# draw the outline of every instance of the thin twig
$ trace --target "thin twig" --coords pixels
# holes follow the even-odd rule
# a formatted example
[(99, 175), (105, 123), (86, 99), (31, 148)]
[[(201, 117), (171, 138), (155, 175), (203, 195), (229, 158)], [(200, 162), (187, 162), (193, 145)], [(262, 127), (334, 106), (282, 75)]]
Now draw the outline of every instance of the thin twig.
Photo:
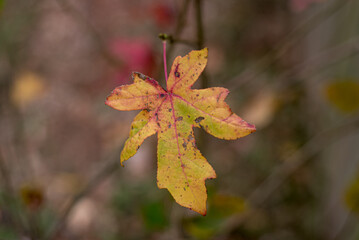
[[(247, 93), (254, 92), (258, 93), (258, 91), (265, 91), (265, 89), (272, 89), (276, 92), (280, 92), (281, 90), (299, 83), (302, 78), (309, 77), (313, 77), (314, 71), (317, 71), (321, 68), (327, 68), (334, 64), (351, 57), (355, 56), (359, 54), (359, 36), (356, 36), (351, 39), (341, 44), (329, 49), (323, 51), (312, 58), (296, 64), (291, 68), (281, 73), (275, 77), (276, 81), (273, 83), (268, 81), (250, 85), (250, 88), (247, 87)], [(288, 79), (294, 74), (301, 77), (298, 78)]]
[(344, 216), (339, 223), (340, 224), (336, 224), (336, 226), (333, 230), (332, 228), (332, 232), (329, 237), (328, 235), (328, 240), (333, 240), (337, 239), (339, 240), (344, 238), (340, 235), (342, 235), (344, 230), (350, 222), (350, 217), (351, 213), (348, 211), (346, 211)]
[(323, 10), (319, 12), (313, 16), (305, 20), (304, 22), (300, 23), (275, 47), (274, 52), (277, 52), (276, 57), (277, 59), (281, 57), (302, 38), (303, 38), (316, 27), (326, 19), (327, 19), (331, 16), (336, 13), (352, 0), (338, 0)]
[[(17, 202), (16, 198), (16, 194), (12, 184), (11, 178), (8, 173), (8, 169), (6, 165), (5, 158), (3, 152), (2, 146), (0, 146), (0, 172), (1, 180), (4, 192), (3, 197), (2, 195), (3, 200), (6, 205), (10, 206)], [(19, 233), (25, 234), (29, 231), (28, 230), (24, 225), (24, 224), (21, 218), (21, 214), (18, 209), (17, 206), (14, 210), (15, 213), (13, 214), (10, 213), (8, 217), (9, 218), (9, 222), (13, 222), (14, 227), (18, 232)], [(12, 206), (7, 209), (12, 210)]]
[[(10, 169), (11, 163), (15, 164), (19, 164), (19, 153), (23, 148), (24, 132), (22, 119), (20, 114), (14, 104), (10, 100), (10, 90), (12, 86), (13, 72), (14, 62), (12, 62), (2, 75), (3, 77), (0, 87), (0, 96), (1, 100), (0, 109), (0, 114), (7, 123), (11, 122), (14, 123), (12, 127), (13, 134), (2, 139), (0, 146), (0, 175), (4, 192), (3, 196), (4, 203), (8, 206), (9, 214), (9, 219), (13, 224), (18, 233), (30, 236), (31, 232), (29, 225), (28, 216), (19, 208), (18, 203), (17, 189), (16, 189), (12, 180)], [(10, 64), (10, 56), (7, 56)], [(21, 158), (25, 157), (21, 153)]]
[[(355, 130), (359, 128), (359, 115), (346, 121), (316, 135), (288, 158), (281, 160), (284, 163), (275, 168), (269, 176), (257, 187), (252, 192), (247, 199), (250, 204), (254, 207), (261, 207), (270, 197), (283, 183), (288, 177), (308, 161), (315, 155), (330, 145), (352, 134), (354, 129)], [(220, 234), (225, 235), (235, 229), (244, 222), (248, 215), (239, 214), (233, 216), (227, 220)]]
[[(177, 18), (177, 21), (174, 33), (173, 32), (172, 36), (174, 40), (175, 41), (181, 38), (180, 37), (180, 36), (186, 24), (186, 19), (189, 7), (190, 0), (185, 0), (183, 3), (183, 4)], [(170, 59), (172, 55), (174, 50), (175, 44), (171, 44), (168, 49), (167, 55), (168, 59)], [(173, 43), (175, 43), (174, 41)]]
[[(316, 56), (301, 63), (296, 64), (295, 66), (288, 70), (283, 72), (278, 76), (276, 78), (276, 82), (272, 87), (279, 89), (285, 88), (289, 85), (296, 84), (297, 82), (293, 80), (291, 81), (285, 81), (294, 73), (302, 77), (311, 76), (313, 75), (313, 71), (317, 71), (318, 69), (326, 67), (327, 68), (332, 65), (344, 60), (348, 58), (359, 54), (359, 36), (357, 36), (341, 44), (317, 54)], [(269, 83), (266, 83), (260, 88), (265, 89), (268, 87)]]
[[(204, 46), (205, 39), (204, 38), (204, 30), (203, 23), (202, 8), (203, 4), (202, 0), (194, 0), (195, 15), (197, 31), (197, 49), (202, 49)], [(206, 134), (202, 131), (201, 130), (198, 140), (198, 145), (201, 150), (205, 153), (206, 150), (208, 145), (207, 138)], [(204, 89), (209, 87), (209, 81), (207, 73), (205, 69), (204, 69), (201, 75), (201, 88)]]
[[(299, 24), (290, 32), (271, 50), (255, 63), (256, 66), (264, 66), (258, 71), (253, 67), (249, 67), (244, 71), (228, 82), (227, 84), (230, 85), (232, 90), (241, 87), (243, 84), (254, 81), (257, 78), (270, 67), (273, 62), (279, 59), (286, 53), (301, 39), (314, 29), (322, 22), (337, 12), (352, 0), (338, 0), (322, 11), (319, 12), (304, 22)], [(274, 54), (274, 58), (270, 57)]]
[(172, 39), (172, 42), (170, 43), (175, 44), (183, 44), (188, 46), (192, 48), (194, 48), (198, 46), (198, 43), (196, 42), (184, 39)]
[(98, 52), (99, 52), (103, 58), (107, 60), (110, 65), (116, 68), (117, 68), (122, 65), (122, 61), (113, 55), (108, 49), (101, 36), (85, 16), (79, 11), (69, 3), (65, 0), (55, 0), (63, 10), (65, 12), (72, 17), (79, 23), (83, 24), (86, 27), (92, 38), (97, 47)]
[(101, 184), (104, 180), (108, 178), (118, 170), (120, 165), (118, 156), (113, 154), (101, 169), (95, 174), (93, 176), (88, 182), (70, 201), (56, 222), (50, 228), (46, 235), (44, 239), (47, 240), (55, 239), (58, 234), (62, 231), (65, 225), (70, 214), (76, 205), (83, 197), (87, 196)]
[[(203, 25), (202, 8), (202, 0), (196, 0), (194, 1), (195, 7), (196, 16), (197, 36), (197, 47), (198, 49), (202, 49), (204, 46), (205, 39), (204, 38), (204, 29)], [(204, 70), (201, 76), (201, 88), (208, 88), (209, 83), (208, 82), (208, 77), (205, 70)]]
[(317, 153), (334, 142), (338, 141), (338, 140), (351, 134), (353, 130), (359, 128), (359, 117), (348, 120), (332, 128), (327, 130), (320, 133), (315, 136), (304, 145), (287, 159), (283, 160), (284, 164), (276, 168), (269, 177), (267, 177), (265, 181), (251, 193), (248, 199), (248, 201), (257, 205), (262, 205), (269, 197), (284, 181), (284, 180), (300, 167), (308, 160)]
[(327, 67), (349, 57), (356, 55), (359, 51), (359, 36), (356, 36), (341, 44), (329, 49), (317, 54), (317, 55), (310, 59), (309, 59), (302, 63), (297, 64), (291, 69), (281, 74), (280, 76), (285, 77), (293, 72), (298, 72), (303, 74), (307, 74), (318, 68)]
[(197, 32), (197, 43), (198, 49), (199, 49), (203, 48), (204, 42), (204, 32), (203, 27), (202, 10), (202, 1), (200, 0), (196, 0), (194, 1), (195, 9), (195, 13)]

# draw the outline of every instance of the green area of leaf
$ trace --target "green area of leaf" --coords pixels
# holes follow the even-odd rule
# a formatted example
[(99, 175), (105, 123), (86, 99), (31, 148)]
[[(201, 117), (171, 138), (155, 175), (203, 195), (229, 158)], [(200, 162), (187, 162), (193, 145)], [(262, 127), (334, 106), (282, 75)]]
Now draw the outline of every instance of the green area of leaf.
[(341, 111), (345, 113), (351, 113), (357, 111), (359, 108), (359, 83), (358, 81), (350, 80), (339, 80), (341, 81), (337, 81), (333, 82), (326, 86), (325, 92), (328, 100), (334, 107)]

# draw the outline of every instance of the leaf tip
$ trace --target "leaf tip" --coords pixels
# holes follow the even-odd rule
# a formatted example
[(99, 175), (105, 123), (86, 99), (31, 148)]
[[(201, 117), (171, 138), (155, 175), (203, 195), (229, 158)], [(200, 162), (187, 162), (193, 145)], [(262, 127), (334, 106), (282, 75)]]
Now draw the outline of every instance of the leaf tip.
[(185, 207), (192, 211), (196, 212), (203, 216), (206, 216), (207, 214), (207, 208), (206, 207), (203, 209), (195, 209), (191, 207)]
[(131, 73), (131, 80), (134, 82), (136, 82), (137, 78), (136, 80), (136, 75), (139, 79), (144, 80), (146, 79), (146, 76), (144, 74), (134, 71)]
[(202, 51), (203, 51), (205, 55), (204, 58), (208, 58), (208, 50), (209, 52), (208, 47), (206, 47), (201, 50)]
[(126, 159), (122, 156), (122, 152), (120, 158), (120, 163), (121, 167), (124, 167), (123, 161), (124, 162), (128, 159)]
[(105, 101), (105, 104), (111, 107), (111, 101), (109, 99), (110, 96), (108, 96)]
[(247, 123), (248, 125), (248, 127), (250, 131), (250, 133), (256, 132), (256, 128), (254, 124)]
[(199, 213), (203, 216), (206, 216), (207, 214), (207, 209), (206, 209), (201, 213)]

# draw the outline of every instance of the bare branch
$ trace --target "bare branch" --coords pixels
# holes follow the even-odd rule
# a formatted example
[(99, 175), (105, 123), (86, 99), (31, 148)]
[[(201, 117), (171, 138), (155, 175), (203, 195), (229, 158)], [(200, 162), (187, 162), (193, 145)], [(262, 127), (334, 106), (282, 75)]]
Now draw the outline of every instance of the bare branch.
[(63, 10), (65, 12), (72, 17), (79, 23), (83, 25), (87, 29), (93, 40), (96, 45), (98, 51), (103, 57), (103, 58), (107, 60), (110, 65), (116, 68), (122, 65), (123, 63), (111, 53), (108, 49), (101, 36), (85, 16), (74, 7), (65, 0), (56, 0), (56, 1)]
[[(313, 137), (299, 149), (286, 159), (282, 159), (283, 164), (277, 166), (267, 178), (257, 187), (252, 192), (247, 199), (250, 205), (254, 207), (260, 207), (268, 200), (290, 175), (310, 160), (313, 156), (332, 144), (355, 133), (358, 133), (354, 131), (359, 129), (359, 116), (355, 116), (331, 128), (319, 133)], [(250, 212), (234, 215), (226, 221), (222, 230), (221, 235), (225, 235), (235, 229), (244, 222), (247, 217), (249, 216)]]
[(88, 182), (70, 201), (56, 222), (52, 226), (46, 234), (44, 239), (47, 240), (56, 239), (57, 235), (62, 231), (65, 225), (70, 214), (76, 205), (83, 197), (87, 196), (101, 184), (105, 180), (115, 173), (119, 168), (120, 164), (119, 161), (119, 157), (115, 154), (110, 156), (106, 163), (98, 170)]

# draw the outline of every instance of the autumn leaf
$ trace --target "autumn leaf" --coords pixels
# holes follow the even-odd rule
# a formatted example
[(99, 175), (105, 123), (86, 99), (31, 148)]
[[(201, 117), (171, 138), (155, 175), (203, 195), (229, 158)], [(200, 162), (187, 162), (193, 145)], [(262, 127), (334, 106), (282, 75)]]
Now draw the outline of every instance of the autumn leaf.
[(206, 216), (206, 206), (207, 194), (204, 180), (215, 178), (216, 174), (211, 166), (196, 147), (193, 131), (193, 127), (199, 127), (216, 137), (229, 140), (245, 136), (255, 131), (255, 127), (234, 114), (224, 100), (229, 92), (226, 88), (217, 87), (202, 89), (190, 89), (207, 64), (208, 48), (197, 51), (192, 51), (184, 57), (178, 56), (174, 61), (167, 82), (167, 90), (163, 89), (155, 80), (140, 73), (133, 73), (134, 84), (117, 87), (106, 100), (106, 104), (118, 110), (142, 110), (135, 118), (131, 126), (130, 136), (126, 142), (121, 154), (121, 164), (133, 156), (146, 138), (156, 133), (158, 134), (158, 146), (157, 153), (158, 159), (157, 180), (158, 188), (167, 188), (178, 204), (191, 209)]

